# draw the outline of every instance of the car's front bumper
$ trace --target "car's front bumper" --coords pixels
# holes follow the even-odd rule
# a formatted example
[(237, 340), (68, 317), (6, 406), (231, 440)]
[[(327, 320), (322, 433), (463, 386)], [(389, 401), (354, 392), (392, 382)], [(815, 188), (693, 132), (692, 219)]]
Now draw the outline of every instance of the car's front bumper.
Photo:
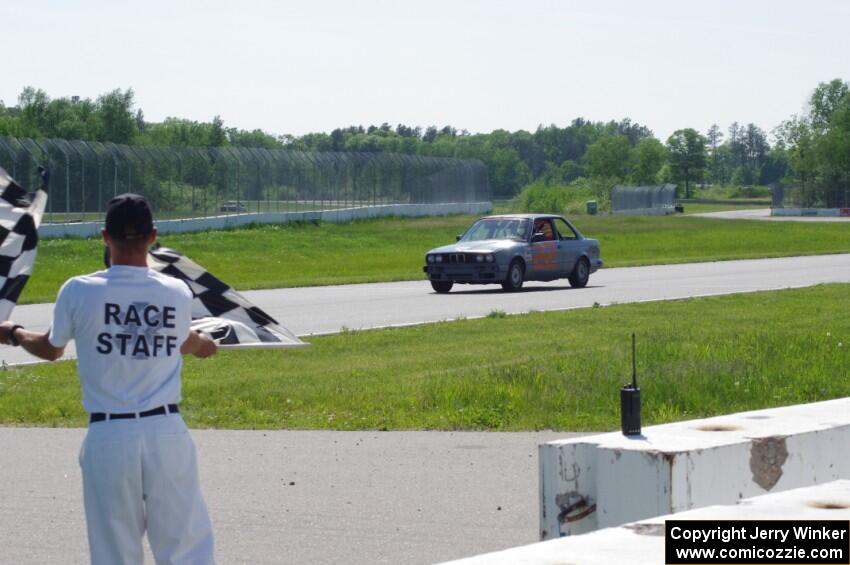
[(591, 261), (591, 271), (589, 272), (593, 273), (604, 266), (604, 262), (601, 258), (597, 257), (597, 258)]
[(506, 270), (501, 270), (498, 264), (465, 265), (445, 264), (443, 265), (427, 265), (423, 267), (423, 272), (427, 274), (428, 278), (435, 281), (452, 281), (462, 283), (489, 283), (500, 282), (506, 278)]

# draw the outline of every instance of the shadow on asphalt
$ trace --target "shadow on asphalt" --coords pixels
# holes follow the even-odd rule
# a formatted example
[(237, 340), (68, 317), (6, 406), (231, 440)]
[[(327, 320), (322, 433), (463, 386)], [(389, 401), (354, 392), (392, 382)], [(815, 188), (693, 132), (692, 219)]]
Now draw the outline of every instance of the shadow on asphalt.
[[(453, 290), (448, 293), (441, 293), (433, 292), (430, 294), (447, 296), (454, 295), (487, 294), (502, 294), (507, 295), (564, 290), (580, 291), (584, 289), (578, 289), (565, 284), (560, 286), (530, 287), (524, 287), (520, 290), (515, 292), (508, 292), (498, 288), (459, 290)], [(602, 286), (591, 285), (587, 285), (585, 289), (598, 288)]]

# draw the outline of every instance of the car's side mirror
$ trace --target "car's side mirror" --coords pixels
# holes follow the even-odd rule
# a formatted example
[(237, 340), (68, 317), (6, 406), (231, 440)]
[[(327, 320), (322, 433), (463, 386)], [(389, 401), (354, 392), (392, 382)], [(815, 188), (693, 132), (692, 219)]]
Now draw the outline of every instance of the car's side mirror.
[(458, 234), (460, 235), (456, 235), (456, 241), (460, 241), (462, 237), (462, 234)]
[(534, 242), (543, 241), (545, 238), (545, 234), (542, 232), (535, 232), (532, 238), (532, 242)]

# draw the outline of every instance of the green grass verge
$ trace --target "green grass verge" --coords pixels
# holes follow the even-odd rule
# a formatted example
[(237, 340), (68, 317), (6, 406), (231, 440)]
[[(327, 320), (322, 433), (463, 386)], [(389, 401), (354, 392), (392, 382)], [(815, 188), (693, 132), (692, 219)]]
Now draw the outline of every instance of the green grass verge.
[[(395, 218), (360, 221), (343, 224), (321, 223), (271, 225), (188, 234), (165, 234), (159, 239), (163, 244), (181, 251), (238, 289), (252, 289), (421, 279), (424, 254), (428, 249), (454, 242), (456, 234), (463, 232), (474, 219), (471, 215), (406, 219)], [(677, 216), (665, 217), (575, 216), (576, 225), (588, 236), (600, 239), (603, 259), (609, 267), (846, 252), (850, 251), (850, 223), (735, 221)], [(21, 303), (53, 302), (61, 284), (69, 277), (102, 268), (102, 243), (93, 239), (50, 239), (41, 242), (34, 273), (21, 297)]]
[[(225, 351), (212, 360), (188, 360), (184, 373), (184, 412), (191, 426), (225, 428), (509, 430), (606, 430), (618, 427), (618, 389), (630, 374), (630, 331), (638, 333), (638, 370), (642, 389), (644, 422), (648, 424), (847, 396), (850, 392), (850, 317), (850, 284), (773, 292), (508, 316), (495, 312), (488, 318), (393, 329), (345, 333), (311, 339), (313, 346), (302, 350)], [(74, 361), (0, 370), (0, 423), (16, 425), (84, 426)]]
[(691, 262), (839, 253), (850, 252), (850, 223), (832, 223), (832, 229), (813, 229), (810, 222), (774, 222), (757, 220), (749, 221), (680, 216), (662, 217), (581, 216), (575, 218), (576, 225), (587, 235), (600, 240), (602, 256), (609, 267), (616, 267)]
[(742, 204), (705, 203), (685, 203), (684, 208), (685, 214), (691, 214), (715, 212), (735, 211), (768, 208), (769, 206), (762, 205)]

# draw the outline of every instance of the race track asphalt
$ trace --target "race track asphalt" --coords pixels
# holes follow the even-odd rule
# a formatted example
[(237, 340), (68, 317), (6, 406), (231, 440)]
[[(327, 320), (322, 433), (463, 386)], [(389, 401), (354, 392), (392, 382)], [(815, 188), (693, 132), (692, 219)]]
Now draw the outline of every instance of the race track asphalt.
[(701, 217), (720, 219), (747, 220), (758, 220), (788, 222), (844, 222), (850, 224), (850, 217), (834, 216), (775, 216), (771, 215), (771, 208), (765, 209), (756, 209), (734, 210), (688, 214), (688, 216)]
[[(485, 316), (495, 310), (513, 313), (590, 307), (595, 303), (602, 305), (770, 290), (835, 282), (850, 282), (850, 254), (827, 255), (603, 269), (592, 275), (587, 289), (573, 289), (565, 279), (548, 283), (529, 283), (518, 293), (504, 293), (498, 285), (478, 286), (458, 285), (448, 294), (435, 294), (425, 280), (402, 282), (247, 291), (243, 294), (299, 336), (333, 333), (346, 329), (362, 329)], [(46, 331), (52, 314), (52, 304), (18, 306), (12, 313), (12, 319), (30, 329)], [(11, 365), (37, 360), (19, 348), (0, 346), (0, 361)], [(73, 344), (65, 351), (68, 358), (74, 355)]]

